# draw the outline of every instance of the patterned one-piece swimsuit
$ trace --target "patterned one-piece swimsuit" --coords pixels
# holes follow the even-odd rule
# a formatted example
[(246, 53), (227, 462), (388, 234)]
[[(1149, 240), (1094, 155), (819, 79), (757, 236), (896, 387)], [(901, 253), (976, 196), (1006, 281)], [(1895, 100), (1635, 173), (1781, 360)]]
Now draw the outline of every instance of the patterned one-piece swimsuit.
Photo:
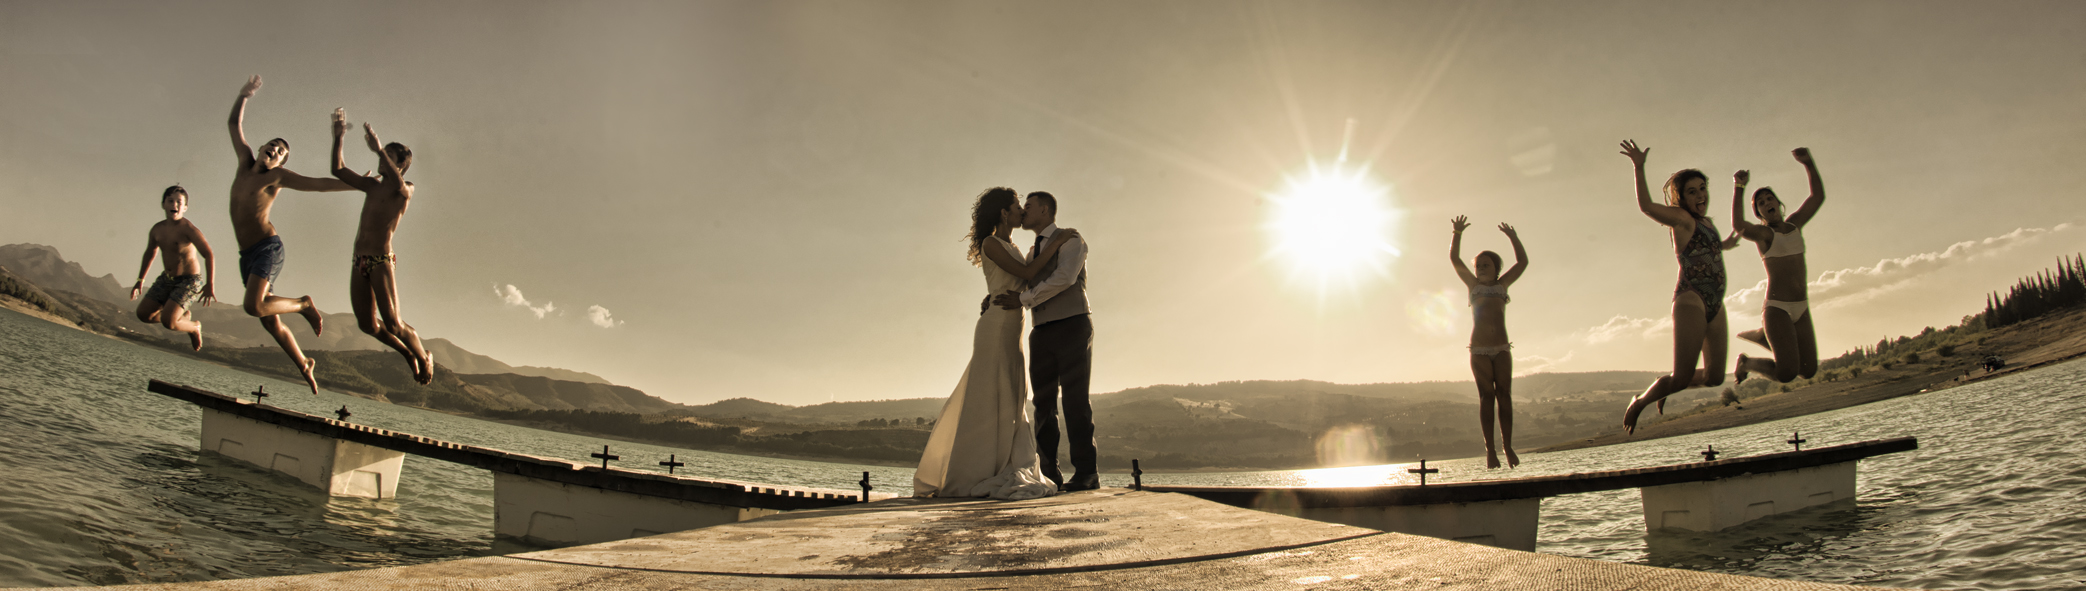
[(1689, 290), (1695, 291), (1703, 301), (1707, 320), (1713, 321), (1721, 311), (1726, 284), (1726, 276), (1722, 254), (1722, 243), (1708, 218), (1695, 217), (1695, 231), (1679, 254), (1680, 274), (1676, 294)]

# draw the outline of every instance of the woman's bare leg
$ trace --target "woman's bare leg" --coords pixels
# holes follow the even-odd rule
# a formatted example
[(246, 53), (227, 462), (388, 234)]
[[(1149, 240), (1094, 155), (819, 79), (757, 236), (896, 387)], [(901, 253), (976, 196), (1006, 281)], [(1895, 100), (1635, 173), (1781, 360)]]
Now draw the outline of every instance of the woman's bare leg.
[(1512, 444), (1513, 428), (1514, 422), (1512, 392), (1512, 374), (1513, 360), (1510, 350), (1493, 355), (1493, 378), (1499, 426), (1501, 435), (1500, 446), (1507, 458), (1507, 466), (1518, 467), (1519, 460)]
[(1686, 389), (1699, 379), (1695, 368), (1711, 323), (1705, 317), (1705, 309), (1699, 295), (1690, 289), (1676, 295), (1673, 305), (1674, 333), (1673, 372), (1659, 378), (1629, 404), (1623, 419), (1626, 434), (1634, 432), (1637, 420), (1643, 410), (1672, 394)]
[(1788, 383), (1796, 378), (1802, 367), (1801, 356), (1802, 352), (1795, 327), (1786, 311), (1769, 306), (1763, 314), (1764, 331), (1774, 354), (1772, 358), (1746, 358), (1740, 371), (1758, 373), (1780, 383)]
[(1735, 335), (1738, 339), (1753, 343), (1763, 348), (1772, 350), (1772, 346), (1765, 335), (1764, 329), (1755, 329), (1741, 332)]
[(1794, 324), (1798, 345), (1802, 347), (1802, 351), (1798, 358), (1801, 365), (1799, 372), (1800, 376), (1807, 379), (1814, 377), (1819, 369), (1819, 362), (1815, 331), (1811, 314), (1806, 314)]
[(1474, 354), (1469, 357), (1475, 382), (1479, 391), (1480, 399), (1478, 406), (1482, 434), (1485, 446), (1488, 468), (1498, 468), (1500, 464), (1498, 460), (1495, 443), (1493, 422), (1495, 413), (1494, 405), (1498, 399), (1493, 381), (1494, 370), (1492, 356), (1478, 355)]

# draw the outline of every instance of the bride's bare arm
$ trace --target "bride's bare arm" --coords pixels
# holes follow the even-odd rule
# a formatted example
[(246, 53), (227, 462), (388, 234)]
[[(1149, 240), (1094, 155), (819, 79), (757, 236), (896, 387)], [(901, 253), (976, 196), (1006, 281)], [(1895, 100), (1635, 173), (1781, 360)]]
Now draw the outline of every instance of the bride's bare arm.
[(1002, 269), (1026, 281), (1031, 280), (1036, 276), (1064, 244), (1079, 237), (1077, 230), (1062, 229), (1025, 264), (1003, 248), (984, 249), (986, 257), (995, 263)]

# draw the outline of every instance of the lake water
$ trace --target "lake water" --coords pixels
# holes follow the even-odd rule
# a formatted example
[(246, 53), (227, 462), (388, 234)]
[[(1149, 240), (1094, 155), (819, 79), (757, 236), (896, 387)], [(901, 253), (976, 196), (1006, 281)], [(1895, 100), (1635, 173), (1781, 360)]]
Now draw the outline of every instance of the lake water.
[[(634, 470), (677, 454), (688, 472), (716, 478), (847, 489), (867, 470), (881, 492), (907, 493), (911, 469), (770, 459), (667, 448), (517, 428), (337, 395), (300, 393), (301, 385), (232, 370), (0, 310), (0, 503), (0, 587), (170, 582), (300, 574), (420, 563), (536, 549), (492, 538), (492, 481), (489, 472), (417, 457), (407, 459), (396, 500), (332, 499), (293, 480), (198, 451), (199, 409), (144, 390), (148, 379), (160, 379), (233, 395), (267, 385), (271, 404), (319, 415), (346, 404), (359, 423), (470, 444), (580, 461), (607, 444)], [(1828, 413), (1710, 433), (1559, 453), (1525, 455), (1518, 471), (1487, 471), (1479, 458), (1431, 462), (1437, 481), (1584, 472), (1696, 461), (1706, 444), (1734, 457), (1789, 449), (1783, 440), (1799, 429), (1812, 447), (1902, 436), (1918, 436), (1922, 449), (1862, 461), (1858, 500), (1819, 507), (1709, 534), (1646, 534), (1635, 491), (1574, 495), (1544, 500), (1538, 550), (1546, 553), (1708, 571), (1823, 582), (1907, 587), (2009, 589), (2086, 588), (2086, 469), (2079, 418), (2086, 417), (2086, 363), (2074, 362), (2021, 375)], [(1326, 470), (1203, 474), (1146, 474), (1148, 483), (1211, 485), (1344, 485), (1407, 482), (1406, 464)], [(1104, 484), (1127, 485), (1127, 476), (1109, 475)]]

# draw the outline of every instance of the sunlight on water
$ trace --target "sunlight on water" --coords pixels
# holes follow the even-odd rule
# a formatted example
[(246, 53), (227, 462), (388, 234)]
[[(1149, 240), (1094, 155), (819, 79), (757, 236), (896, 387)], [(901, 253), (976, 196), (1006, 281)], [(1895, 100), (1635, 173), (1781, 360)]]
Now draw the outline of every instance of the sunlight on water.
[(1411, 477), (1405, 470), (1409, 467), (1418, 467), (1414, 464), (1394, 464), (1306, 470), (1294, 472), (1301, 480), (1301, 486), (1312, 487), (1353, 487), (1417, 483), (1417, 477)]
[(1376, 428), (1366, 425), (1345, 425), (1329, 429), (1318, 438), (1315, 445), (1316, 455), (1319, 465), (1343, 466), (1380, 463), (1388, 458), (1387, 445), (1378, 434)]

